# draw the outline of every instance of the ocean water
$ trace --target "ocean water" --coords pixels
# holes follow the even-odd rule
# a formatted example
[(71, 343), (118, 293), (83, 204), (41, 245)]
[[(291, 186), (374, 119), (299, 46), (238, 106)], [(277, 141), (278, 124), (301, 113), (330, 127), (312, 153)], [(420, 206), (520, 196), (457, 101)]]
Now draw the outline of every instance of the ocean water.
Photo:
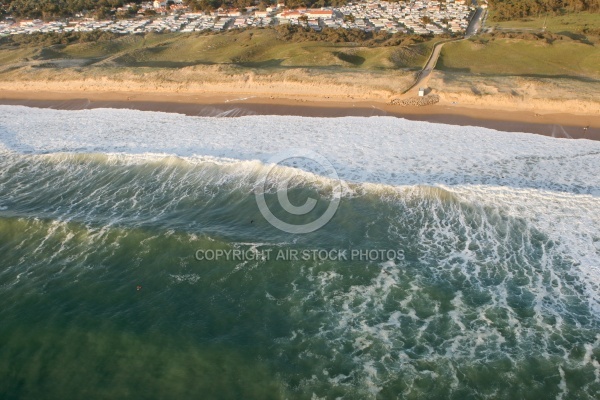
[[(275, 116), (247, 116), (236, 118), (189, 117), (175, 114), (107, 109), (64, 111), (0, 105), (0, 397), (4, 399), (78, 398), (343, 399), (514, 399), (598, 399), (600, 387), (600, 143), (410, 121), (389, 117), (308, 118)], [(316, 152), (329, 160), (343, 184), (337, 213), (321, 228), (306, 234), (285, 233), (272, 226), (258, 208), (255, 193), (260, 176), (266, 176), (266, 203), (283, 219), (278, 190), (284, 181), (291, 202), (298, 205), (310, 198), (320, 199), (312, 213), (288, 217), (293, 224), (314, 220), (334, 198), (333, 180), (308, 161), (297, 158), (274, 168), (268, 161), (276, 154), (290, 148)], [(393, 250), (394, 258), (274, 257), (317, 250), (351, 251)], [(198, 255), (217, 251), (261, 255), (244, 259), (199, 260)]]

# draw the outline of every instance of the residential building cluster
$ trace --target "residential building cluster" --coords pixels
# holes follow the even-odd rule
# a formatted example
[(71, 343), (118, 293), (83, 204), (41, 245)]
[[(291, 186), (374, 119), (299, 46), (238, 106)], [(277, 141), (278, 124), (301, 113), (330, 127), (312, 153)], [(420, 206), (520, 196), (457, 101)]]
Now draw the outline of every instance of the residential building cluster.
[[(474, 11), (464, 0), (454, 0), (438, 1), (418, 0), (393, 2), (374, 0), (350, 2), (344, 6), (318, 9), (286, 9), (282, 2), (263, 11), (254, 6), (243, 11), (236, 9), (220, 9), (212, 13), (191, 13), (179, 0), (167, 10), (166, 2), (158, 1), (144, 3), (138, 10), (137, 18), (98, 21), (80, 16), (71, 20), (48, 22), (38, 20), (18, 22), (10, 19), (0, 23), (0, 35), (29, 34), (39, 32), (87, 32), (98, 30), (122, 34), (157, 32), (189, 32), (210, 30), (218, 31), (285, 24), (300, 25), (319, 31), (326, 27), (334, 28), (359, 29), (366, 31), (379, 31), (424, 34), (463, 33), (466, 29)], [(156, 12), (158, 16), (150, 18), (144, 15), (149, 8)], [(132, 4), (115, 10), (115, 12), (126, 12)]]
[(385, 1), (350, 3), (343, 7), (339, 8), (339, 12), (345, 17), (341, 20), (327, 21), (327, 26), (333, 27), (356, 28), (368, 30), (385, 30), (392, 33), (399, 32), (422, 34), (440, 34), (448, 32), (461, 33), (465, 31), (468, 25), (473, 9), (466, 5), (464, 0), (448, 0), (444, 2), (422, 0), (424, 1), (398, 2), (389, 2)]

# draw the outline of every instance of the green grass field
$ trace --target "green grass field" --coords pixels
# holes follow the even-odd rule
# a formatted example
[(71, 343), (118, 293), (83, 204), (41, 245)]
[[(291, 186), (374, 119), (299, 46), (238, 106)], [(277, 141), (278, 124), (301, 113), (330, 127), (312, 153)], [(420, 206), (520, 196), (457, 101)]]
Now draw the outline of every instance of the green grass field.
[(91, 65), (106, 65), (128, 67), (174, 68), (195, 65), (231, 64), (254, 68), (300, 67), (319, 68), (348, 68), (372, 70), (397, 69), (401, 68), (418, 69), (425, 63), (435, 40), (406, 46), (388, 46), (372, 47), (349, 43), (305, 42), (289, 42), (278, 39), (276, 32), (269, 29), (232, 32), (214, 35), (192, 34), (166, 34), (130, 35), (111, 40), (87, 43), (79, 43), (46, 47), (30, 45), (12, 46), (0, 46), (0, 63), (4, 64), (22, 61), (64, 59), (89, 59)]
[(493, 39), (484, 43), (468, 40), (445, 44), (436, 68), (443, 71), (496, 75), (516, 75), (546, 77), (585, 78), (600, 79), (600, 46), (583, 43), (567, 39), (563, 40), (557, 40), (550, 44), (543, 40), (538, 41), (514, 39)]

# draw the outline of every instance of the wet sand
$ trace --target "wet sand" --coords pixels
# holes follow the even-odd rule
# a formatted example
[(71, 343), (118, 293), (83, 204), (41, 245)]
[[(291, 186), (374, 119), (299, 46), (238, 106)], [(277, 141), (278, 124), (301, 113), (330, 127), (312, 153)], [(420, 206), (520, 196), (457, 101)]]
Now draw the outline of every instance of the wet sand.
[(71, 92), (65, 93), (47, 92), (25, 93), (3, 91), (0, 95), (0, 104), (9, 105), (22, 105), (31, 107), (72, 110), (103, 108), (129, 109), (178, 113), (193, 116), (237, 117), (247, 115), (286, 115), (311, 117), (378, 116), (391, 116), (415, 120), (463, 126), (479, 126), (507, 132), (524, 132), (564, 138), (600, 140), (600, 116), (562, 113), (536, 113), (529, 111), (514, 111), (486, 109), (447, 104), (439, 104), (423, 107), (405, 107), (370, 101), (311, 101), (303, 99), (268, 98), (221, 95), (130, 93), (85, 93), (85, 99), (82, 93)]

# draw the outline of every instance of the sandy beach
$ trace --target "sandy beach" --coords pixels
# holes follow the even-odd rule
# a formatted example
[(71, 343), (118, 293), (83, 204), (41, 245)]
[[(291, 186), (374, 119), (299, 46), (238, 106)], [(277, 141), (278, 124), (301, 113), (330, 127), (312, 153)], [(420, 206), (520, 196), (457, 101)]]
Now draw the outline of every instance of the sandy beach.
[(487, 103), (483, 106), (463, 105), (457, 102), (442, 101), (437, 104), (423, 107), (390, 105), (389, 102), (348, 98), (340, 99), (328, 99), (316, 96), (312, 100), (302, 96), (261, 97), (245, 94), (223, 93), (196, 93), (109, 91), (45, 91), (23, 90), (1, 90), (0, 95), (0, 104), (11, 105), (23, 105), (33, 107), (77, 110), (96, 108), (120, 108), (178, 113), (197, 116), (215, 116), (232, 117), (246, 115), (288, 115), (320, 117), (367, 116), (393, 116), (409, 119), (464, 126), (480, 126), (508, 132), (526, 132), (565, 138), (600, 140), (600, 115), (533, 111), (492, 108), (493, 104)]

